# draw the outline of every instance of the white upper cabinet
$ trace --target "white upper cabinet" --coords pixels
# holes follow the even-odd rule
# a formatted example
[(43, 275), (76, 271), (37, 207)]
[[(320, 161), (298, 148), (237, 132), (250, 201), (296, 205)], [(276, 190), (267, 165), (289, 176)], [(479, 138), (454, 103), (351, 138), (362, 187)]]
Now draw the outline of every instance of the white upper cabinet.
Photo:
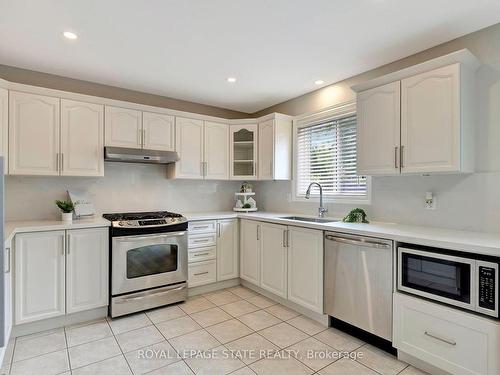
[(258, 145), (258, 124), (249, 124), (247, 125), (230, 125), (230, 178), (238, 180), (246, 179), (247, 180), (253, 180), (257, 179), (257, 167)]
[(240, 278), (256, 285), (260, 285), (260, 234), (261, 226), (259, 222), (251, 220), (240, 220)]
[(461, 170), (461, 127), (460, 78), (460, 64), (455, 64), (401, 80), (401, 142), (402, 152), (401, 169), (402, 173), (456, 172)]
[(204, 130), (204, 125), (202, 120), (201, 120), (178, 117), (176, 119), (176, 150), (179, 154), (180, 160), (175, 163), (175, 177), (179, 178), (194, 179), (202, 179), (204, 174), (203, 155), (203, 148), (204, 144), (203, 140)]
[(174, 116), (156, 113), (147, 112), (143, 112), (143, 143), (142, 145), (144, 149), (171, 151), (175, 151), (175, 138), (174, 134), (175, 126), (175, 120)]
[(272, 224), (268, 223), (261, 223), (260, 254), (260, 284), (261, 288), (265, 289), (283, 298), (287, 298), (287, 239), (287, 227), (283, 225)]
[(108, 305), (108, 254), (108, 228), (92, 228), (88, 229), (67, 230), (66, 235), (66, 283), (67, 287), (66, 308), (66, 313), (68, 314), (100, 307)]
[(292, 121), (288, 116), (275, 114), (273, 119), (262, 122), (258, 124), (258, 180), (291, 180), (292, 176)]
[(109, 106), (105, 106), (105, 145), (107, 146), (133, 148), (142, 148), (143, 131), (142, 130), (142, 112), (135, 110)]
[(104, 176), (104, 157), (103, 153), (104, 141), (104, 110), (102, 105), (74, 101), (63, 99), (61, 101), (61, 170), (59, 174), (69, 176)]
[(229, 126), (225, 124), (205, 121), (204, 126), (204, 178), (208, 179), (229, 180)]
[(0, 88), (0, 156), (4, 156), (4, 174), (8, 174), (8, 90)]
[(60, 98), (10, 91), (9, 100), (9, 173), (20, 175), (59, 175), (60, 109)]
[(239, 258), (238, 219), (228, 219), (226, 220), (219, 220), (217, 224), (217, 281), (239, 278)]
[[(469, 51), (459, 51), (452, 54), (393, 73), (353, 87), (357, 92), (357, 114), (358, 128), (357, 139), (358, 175), (426, 174), (435, 173), (468, 173), (474, 170), (475, 79), (475, 71), (480, 64)], [(443, 60), (453, 62), (446, 65), (441, 65)], [(390, 79), (394, 82), (377, 85)]]
[(400, 144), (400, 82), (397, 81), (359, 93), (357, 97), (357, 126), (358, 130), (357, 145), (357, 171), (358, 175), (383, 175), (400, 174), (400, 169), (399, 158), (400, 152), (399, 148)]
[(43, 232), (17, 234), (15, 240), (15, 325), (58, 316), (65, 314), (65, 231), (49, 231)]

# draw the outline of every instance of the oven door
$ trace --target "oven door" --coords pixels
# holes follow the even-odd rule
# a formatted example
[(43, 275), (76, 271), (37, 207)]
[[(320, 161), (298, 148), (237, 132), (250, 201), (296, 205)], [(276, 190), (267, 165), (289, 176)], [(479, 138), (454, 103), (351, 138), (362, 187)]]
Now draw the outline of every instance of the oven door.
[(475, 311), (476, 291), (475, 285), (476, 273), (475, 260), (461, 257), (456, 257), (444, 254), (400, 247), (398, 250), (398, 290), (417, 295), (459, 307)]
[(176, 232), (134, 236), (112, 237), (112, 295), (116, 295), (187, 281), (187, 232)]

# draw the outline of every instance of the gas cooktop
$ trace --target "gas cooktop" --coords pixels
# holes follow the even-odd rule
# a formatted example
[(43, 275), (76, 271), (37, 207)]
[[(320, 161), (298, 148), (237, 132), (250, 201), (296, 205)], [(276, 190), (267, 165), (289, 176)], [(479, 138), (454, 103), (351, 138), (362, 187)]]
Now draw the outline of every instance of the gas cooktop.
[(180, 214), (164, 211), (158, 211), (156, 212), (146, 212), (124, 213), (117, 213), (103, 214), (104, 218), (112, 222), (112, 227), (130, 228), (149, 227), (153, 227), (171, 225), (183, 223), (188, 220)]

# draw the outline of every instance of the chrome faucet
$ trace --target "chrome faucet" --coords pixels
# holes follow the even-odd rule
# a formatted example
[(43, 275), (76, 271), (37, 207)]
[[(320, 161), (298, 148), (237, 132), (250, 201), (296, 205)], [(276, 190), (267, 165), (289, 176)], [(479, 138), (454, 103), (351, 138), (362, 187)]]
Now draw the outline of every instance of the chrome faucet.
[(319, 183), (315, 182), (312, 182), (309, 186), (306, 192), (305, 198), (308, 199), (310, 198), (310, 194), (311, 188), (313, 185), (317, 185), (319, 187), (320, 193), (320, 205), (318, 209), (318, 217), (322, 218), (328, 210), (327, 208), (323, 207), (323, 192), (322, 187)]

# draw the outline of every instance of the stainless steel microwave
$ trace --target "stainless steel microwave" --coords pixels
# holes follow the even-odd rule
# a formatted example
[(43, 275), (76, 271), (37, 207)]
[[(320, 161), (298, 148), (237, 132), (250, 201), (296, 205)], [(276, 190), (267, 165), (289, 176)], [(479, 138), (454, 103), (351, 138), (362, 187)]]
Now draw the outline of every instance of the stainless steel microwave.
[(439, 249), (416, 249), (402, 246), (398, 248), (397, 289), (401, 291), (486, 315), (499, 319), (498, 286), (498, 276), (500, 260), (491, 258), (484, 259), (474, 254), (459, 255), (455, 256)]

